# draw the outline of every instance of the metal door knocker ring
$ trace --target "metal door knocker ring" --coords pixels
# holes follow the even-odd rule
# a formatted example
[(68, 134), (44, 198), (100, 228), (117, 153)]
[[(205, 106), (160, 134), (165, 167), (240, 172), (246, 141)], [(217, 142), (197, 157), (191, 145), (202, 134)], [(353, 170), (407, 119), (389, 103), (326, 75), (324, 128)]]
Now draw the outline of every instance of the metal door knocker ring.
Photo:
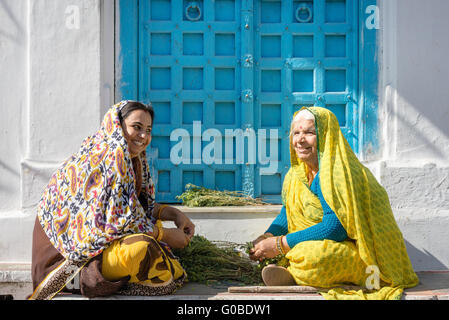
[[(188, 6), (187, 6), (185, 10), (185, 14), (188, 20), (193, 21), (198, 21), (201, 17), (202, 13), (200, 7), (197, 2), (190, 2)], [(193, 13), (195, 12), (198, 14), (195, 16), (190, 15)]]
[[(306, 23), (311, 21), (312, 17), (312, 13), (310, 9), (307, 5), (308, 4), (303, 4), (297, 7), (295, 14), (296, 20), (301, 23)], [(305, 18), (303, 18), (302, 19), (301, 14), (304, 14), (305, 12)]]

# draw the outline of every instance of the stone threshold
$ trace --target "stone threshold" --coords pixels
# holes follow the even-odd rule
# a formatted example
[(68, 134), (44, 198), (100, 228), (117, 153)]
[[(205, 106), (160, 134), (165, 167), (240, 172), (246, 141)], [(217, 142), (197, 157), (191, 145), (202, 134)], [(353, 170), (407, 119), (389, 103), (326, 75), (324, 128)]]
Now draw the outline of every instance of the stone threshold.
[(259, 213), (278, 214), (282, 208), (282, 205), (270, 205), (272, 204), (264, 205), (242, 206), (227, 206), (205, 207), (191, 207), (174, 204), (175, 205), (169, 205), (179, 209), (183, 212), (187, 214), (192, 213), (198, 214), (205, 213), (209, 214), (212, 213), (230, 213), (228, 214), (237, 213), (249, 213), (247, 214), (255, 213)]

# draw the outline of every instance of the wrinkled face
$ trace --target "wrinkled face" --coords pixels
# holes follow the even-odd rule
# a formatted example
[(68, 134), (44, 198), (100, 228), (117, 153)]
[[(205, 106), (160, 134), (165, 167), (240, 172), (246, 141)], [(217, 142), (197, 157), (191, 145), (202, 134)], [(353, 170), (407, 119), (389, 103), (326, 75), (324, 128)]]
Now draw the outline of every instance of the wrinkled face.
[(317, 146), (317, 136), (314, 122), (315, 121), (301, 118), (293, 123), (291, 132), (292, 138), (292, 143), (297, 154), (298, 158), (305, 162), (309, 167), (313, 167), (318, 166)]
[(128, 147), (131, 157), (135, 157), (136, 156), (143, 151), (144, 151), (151, 141), (152, 121), (151, 117), (149, 113), (143, 110), (135, 110), (130, 113), (123, 121), (122, 128), (123, 126), (124, 135), (128, 145)]

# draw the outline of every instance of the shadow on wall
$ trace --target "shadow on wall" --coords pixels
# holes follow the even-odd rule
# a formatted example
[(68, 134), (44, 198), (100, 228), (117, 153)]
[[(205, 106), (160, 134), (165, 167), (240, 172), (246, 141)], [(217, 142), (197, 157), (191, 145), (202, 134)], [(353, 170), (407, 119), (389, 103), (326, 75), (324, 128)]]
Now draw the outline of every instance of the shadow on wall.
[[(4, 170), (5, 171), (17, 177), (20, 177), (20, 174), (13, 168), (7, 164), (0, 160), (0, 171)], [(4, 177), (1, 179), (0, 180), (0, 191), (3, 193), (12, 193), (11, 188), (11, 187), (8, 183), (8, 182), (3, 179)]]
[(16, 170), (1, 160), (0, 161), (0, 168), (2, 168), (4, 169), (11, 174), (17, 177), (21, 176), (20, 175), (20, 173)]
[[(449, 23), (445, 16), (449, 9), (449, 1), (438, 1), (422, 10), (422, 1), (417, 0), (401, 1), (398, 5), (397, 20), (397, 30), (383, 30), (386, 34), (392, 31), (398, 33), (395, 38), (397, 50), (392, 66), (396, 70), (393, 76), (397, 83), (391, 90), (397, 92), (398, 98), (396, 102), (398, 106), (397, 110), (390, 110), (398, 120), (398, 129), (403, 130), (400, 136), (398, 150), (401, 156), (413, 159), (417, 156), (421, 158), (440, 158), (447, 161), (449, 155), (446, 141), (449, 137), (449, 128), (447, 124), (449, 120), (449, 111), (447, 102), (449, 97), (446, 78), (449, 71), (449, 64), (447, 60), (447, 52), (449, 48), (449, 41), (446, 33)], [(408, 23), (411, 21), (420, 21), (420, 23)], [(386, 47), (387, 52), (391, 49)], [(425, 154), (421, 154), (424, 150)]]
[(25, 32), (21, 25), (23, 24), (14, 14), (12, 10), (7, 6), (7, 4), (2, 1), (0, 1), (0, 10), (4, 12), (8, 18), (5, 20), (9, 20), (10, 24), (7, 26), (10, 26), (10, 30), (6, 31), (4, 30), (0, 30), (0, 36), (4, 37), (8, 39), (17, 43), (22, 43), (25, 38), (24, 36), (23, 36)]
[(447, 271), (449, 268), (442, 262), (437, 258), (425, 250), (423, 251), (417, 248), (410, 243), (405, 239), (405, 243), (409, 257), (411, 261), (414, 271), (440, 271), (442, 270)]
[[(438, 139), (442, 138), (441, 136), (429, 135), (424, 134), (421, 127), (418, 127), (418, 124), (425, 125), (426, 121), (429, 124), (435, 125), (439, 130), (447, 130), (438, 126), (438, 123), (432, 117), (427, 115), (420, 110), (415, 109), (415, 119), (408, 119), (403, 115), (399, 113), (394, 114), (399, 123), (398, 128), (406, 128), (408, 132), (406, 136), (410, 138), (410, 146), (406, 148), (401, 148), (396, 156), (412, 156), (416, 152), (423, 152), (420, 150), (425, 149), (427, 152), (427, 158), (445, 158), (445, 154), (439, 144), (438, 146)], [(440, 114), (440, 118), (447, 118), (448, 111)], [(438, 110), (434, 112), (436, 114), (438, 114)]]

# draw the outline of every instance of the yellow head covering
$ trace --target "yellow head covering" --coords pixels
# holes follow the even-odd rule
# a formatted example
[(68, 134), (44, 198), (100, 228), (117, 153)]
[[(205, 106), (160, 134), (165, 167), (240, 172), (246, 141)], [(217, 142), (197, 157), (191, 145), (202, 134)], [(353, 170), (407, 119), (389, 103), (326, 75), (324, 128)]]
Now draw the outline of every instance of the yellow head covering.
[[(412, 268), (405, 246), (402, 234), (399, 229), (394, 218), (386, 191), (367, 168), (361, 164), (352, 150), (340, 129), (337, 119), (334, 114), (325, 108), (315, 107), (306, 108), (314, 115), (317, 135), (317, 143), (321, 189), (325, 200), (335, 213), (347, 232), (348, 236), (355, 244), (359, 267), (363, 269), (370, 266), (380, 272), (379, 276), (382, 284), (380, 290), (366, 294), (361, 291), (353, 292), (336, 289), (324, 294), (326, 298), (346, 298), (355, 295), (360, 298), (383, 299), (395, 299), (400, 298), (403, 288), (412, 287), (418, 284), (418, 279)], [(291, 167), (285, 178), (283, 186), (283, 202), (286, 207), (289, 226), (289, 233), (304, 229), (321, 221), (323, 212), (319, 200), (308, 188), (307, 178), (308, 166), (297, 157), (290, 137), (290, 145)], [(295, 257), (295, 247), (291, 251), (288, 256)], [(329, 284), (323, 284), (322, 287), (329, 287)], [(351, 273), (352, 269), (345, 271)], [(294, 276), (295, 270), (291, 269)]]

